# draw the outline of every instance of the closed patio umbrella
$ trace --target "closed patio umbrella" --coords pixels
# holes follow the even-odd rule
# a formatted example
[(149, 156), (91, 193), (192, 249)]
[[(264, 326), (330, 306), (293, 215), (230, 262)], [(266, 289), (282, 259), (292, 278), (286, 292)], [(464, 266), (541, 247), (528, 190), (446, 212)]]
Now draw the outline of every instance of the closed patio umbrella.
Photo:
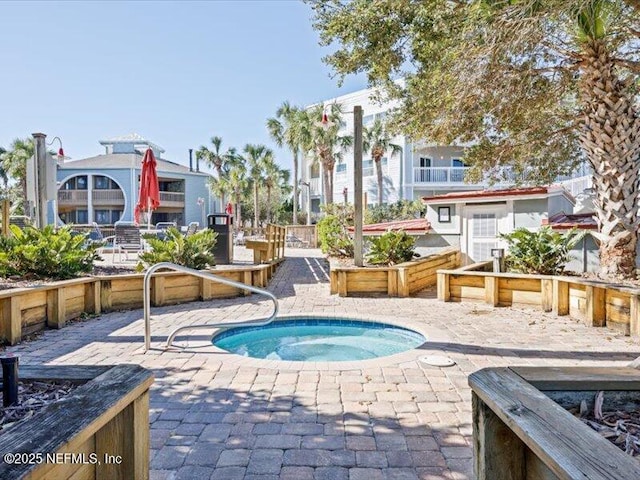
[(142, 168), (140, 184), (140, 189), (138, 197), (138, 202), (135, 208), (135, 222), (139, 223), (141, 212), (147, 211), (148, 229), (150, 229), (151, 221), (151, 211), (157, 209), (160, 204), (159, 185), (156, 168), (157, 164), (152, 150), (150, 148), (146, 150), (142, 163)]

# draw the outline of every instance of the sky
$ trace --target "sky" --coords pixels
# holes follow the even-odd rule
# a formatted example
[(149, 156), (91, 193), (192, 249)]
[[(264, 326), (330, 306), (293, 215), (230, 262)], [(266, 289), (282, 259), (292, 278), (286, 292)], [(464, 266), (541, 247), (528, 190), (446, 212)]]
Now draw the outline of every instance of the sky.
[(135, 132), (164, 148), (164, 158), (188, 165), (188, 148), (197, 149), (215, 135), (223, 137), (223, 150), (232, 145), (240, 149), (247, 143), (262, 143), (274, 149), (278, 163), (286, 168), (291, 168), (291, 156), (285, 149), (278, 149), (267, 133), (265, 124), (284, 100), (303, 106), (364, 88), (367, 84), (363, 76), (348, 77), (341, 88), (321, 58), (331, 51), (318, 45), (318, 34), (312, 29), (311, 7), (294, 0), (237, 1), (43, 2), (0, 2), (0, 146), (7, 148), (12, 140), (39, 131), (62, 140), (66, 156), (74, 160), (105, 153), (98, 140)]

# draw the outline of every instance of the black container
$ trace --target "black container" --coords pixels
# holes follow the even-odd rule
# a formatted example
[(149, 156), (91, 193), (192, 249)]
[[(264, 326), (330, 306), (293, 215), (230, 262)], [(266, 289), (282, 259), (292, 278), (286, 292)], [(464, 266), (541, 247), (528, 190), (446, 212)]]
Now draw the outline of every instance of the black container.
[(18, 357), (11, 356), (9, 357), (5, 357), (0, 359), (2, 365), (3, 377), (3, 402), (4, 408), (18, 403)]
[(231, 215), (223, 214), (212, 214), (207, 217), (208, 228), (211, 229), (218, 234), (216, 244), (214, 249), (214, 253), (216, 264), (231, 264), (233, 261), (233, 234), (232, 230), (233, 222), (233, 218)]

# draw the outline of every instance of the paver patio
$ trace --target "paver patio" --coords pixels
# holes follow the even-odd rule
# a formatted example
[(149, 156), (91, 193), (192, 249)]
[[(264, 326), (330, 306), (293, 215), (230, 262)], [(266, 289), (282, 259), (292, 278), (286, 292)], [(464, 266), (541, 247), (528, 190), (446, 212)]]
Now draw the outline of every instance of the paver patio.
[[(482, 367), (506, 365), (624, 365), (640, 354), (639, 342), (604, 329), (588, 328), (572, 320), (535, 311), (438, 302), (432, 290), (413, 298), (343, 298), (329, 295), (327, 267), (318, 250), (287, 250), (288, 257), (268, 287), (279, 297), (282, 314), (314, 314), (384, 318), (407, 325), (424, 327), (432, 340), (419, 351), (378, 361), (352, 362), (338, 366), (253, 360), (197, 347), (211, 334), (200, 329), (177, 343), (190, 342), (187, 351), (159, 349), (173, 327), (218, 319), (243, 319), (269, 313), (271, 303), (256, 296), (159, 308), (153, 310), (153, 351), (142, 354), (143, 335), (142, 310), (112, 313), (55, 331), (46, 331), (39, 339), (9, 348), (25, 364), (102, 364), (137, 363), (153, 370), (157, 378), (151, 394), (151, 479), (351, 479), (472, 479), (470, 394), (466, 375)], [(440, 369), (420, 364), (418, 354), (442, 352), (456, 360), (457, 366)]]

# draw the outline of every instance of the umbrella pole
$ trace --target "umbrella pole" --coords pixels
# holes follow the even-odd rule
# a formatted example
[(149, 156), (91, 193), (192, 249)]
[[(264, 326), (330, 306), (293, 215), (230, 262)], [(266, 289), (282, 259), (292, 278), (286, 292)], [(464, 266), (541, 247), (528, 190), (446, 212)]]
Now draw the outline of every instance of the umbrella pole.
[(151, 228), (151, 210), (150, 199), (147, 199), (148, 206), (147, 213), (148, 222), (147, 229), (150, 230)]

